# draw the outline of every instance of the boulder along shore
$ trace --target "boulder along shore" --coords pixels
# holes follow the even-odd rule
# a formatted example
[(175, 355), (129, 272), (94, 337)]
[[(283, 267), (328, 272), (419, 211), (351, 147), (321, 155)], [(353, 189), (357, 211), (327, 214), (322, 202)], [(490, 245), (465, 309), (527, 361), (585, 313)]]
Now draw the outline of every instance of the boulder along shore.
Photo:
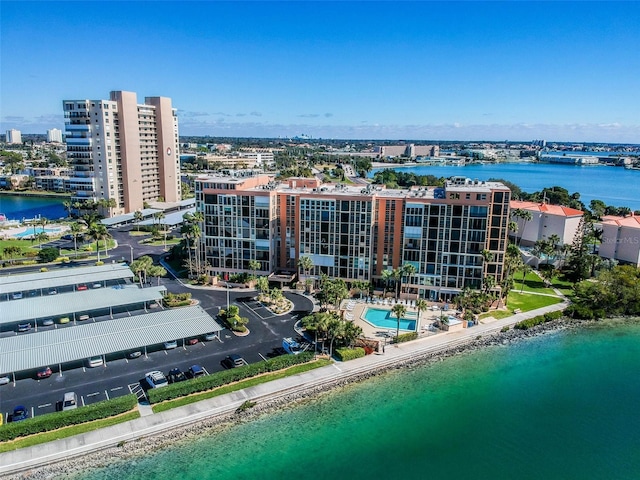
[(449, 357), (470, 352), (487, 347), (504, 345), (553, 332), (581, 327), (595, 322), (562, 318), (525, 330), (518, 330), (511, 328), (507, 331), (471, 340), (464, 344), (442, 351), (432, 353), (418, 354), (414, 357), (373, 368), (368, 371), (317, 386), (311, 385), (305, 389), (288, 395), (280, 396), (274, 400), (265, 399), (259, 401), (251, 408), (240, 411), (213, 416), (198, 422), (120, 444), (116, 447), (111, 447), (22, 472), (6, 477), (11, 480), (26, 479), (32, 480), (70, 479), (94, 469), (103, 468), (119, 462), (134, 460), (158, 450), (169, 448), (202, 436), (211, 434), (269, 413), (292, 407), (330, 393), (336, 389), (368, 379), (394, 369), (411, 368), (442, 361)]

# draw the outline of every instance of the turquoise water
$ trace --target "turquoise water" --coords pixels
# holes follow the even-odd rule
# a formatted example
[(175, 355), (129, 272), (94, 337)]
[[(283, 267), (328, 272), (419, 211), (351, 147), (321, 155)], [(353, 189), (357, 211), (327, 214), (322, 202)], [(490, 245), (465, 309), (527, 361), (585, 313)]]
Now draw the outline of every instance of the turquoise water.
[(34, 233), (34, 228), (30, 227), (24, 232), (12, 235), (13, 237), (20, 238), (31, 236), (39, 233), (44, 232), (48, 234), (57, 234), (61, 232), (62, 228), (48, 228), (36, 227)]
[[(546, 187), (560, 186), (568, 190), (570, 194), (576, 192), (580, 193), (580, 198), (587, 207), (592, 199), (600, 199), (608, 205), (629, 207), (633, 210), (640, 210), (640, 190), (638, 186), (640, 179), (640, 170), (632, 170), (619, 167), (599, 166), (581, 166), (520, 162), (518, 163), (476, 164), (465, 166), (419, 166), (403, 167), (403, 171), (410, 171), (417, 174), (425, 175), (429, 174), (439, 177), (462, 176), (474, 179), (485, 180), (492, 178), (500, 178), (513, 182), (526, 192), (532, 193)], [(375, 169), (370, 173), (370, 177), (380, 169)]]
[[(398, 326), (397, 318), (393, 316), (390, 310), (379, 309), (366, 307), (364, 316), (365, 320), (371, 324), (377, 327), (389, 329), (396, 329)], [(415, 331), (416, 327), (416, 320), (412, 320), (405, 318), (400, 318), (400, 330), (406, 330)]]
[(81, 478), (95, 480), (164, 479), (279, 479), (283, 478), (424, 479), (528, 479), (563, 480), (570, 479), (637, 480), (640, 469), (640, 324), (611, 327), (605, 324), (584, 331), (556, 333), (506, 346), (492, 347), (410, 370), (399, 370), (335, 391), (316, 399), (158, 452), (153, 455), (84, 474)]

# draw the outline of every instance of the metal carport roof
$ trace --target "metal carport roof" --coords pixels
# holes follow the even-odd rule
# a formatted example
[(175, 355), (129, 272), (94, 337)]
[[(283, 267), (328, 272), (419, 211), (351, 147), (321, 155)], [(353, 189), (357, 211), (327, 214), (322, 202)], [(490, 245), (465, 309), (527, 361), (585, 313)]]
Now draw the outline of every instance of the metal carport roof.
[(165, 218), (160, 221), (156, 219), (151, 219), (138, 222), (139, 225), (152, 225), (154, 224), (165, 225), (173, 227), (184, 222), (183, 217), (187, 213), (194, 214), (196, 210), (196, 207), (191, 208), (167, 214)]
[[(134, 219), (134, 213), (128, 213), (126, 214), (120, 215), (100, 220), (103, 225), (108, 226), (112, 226), (117, 225), (123, 223), (132, 222)], [(149, 208), (141, 210), (144, 219), (145, 218), (152, 216), (154, 213), (163, 211), (158, 209)]]
[(192, 337), (222, 330), (221, 326), (199, 306), (190, 306), (119, 319), (112, 320), (68, 328), (53, 330), (0, 339), (0, 373), (10, 373), (80, 360), (94, 356), (123, 351), (158, 344), (172, 340)]
[(2, 310), (0, 324), (12, 323), (40, 318), (60, 316), (76, 312), (85, 312), (119, 306), (131, 305), (148, 301), (160, 300), (167, 287), (160, 286), (141, 288), (136, 285), (129, 285), (122, 288), (105, 288), (74, 292), (8, 301), (0, 303)]
[(85, 283), (98, 283), (103, 281), (129, 279), (134, 277), (133, 273), (127, 265), (121, 264), (96, 267), (84, 267), (62, 268), (47, 272), (42, 272), (30, 274), (23, 274), (13, 275), (6, 277), (0, 277), (0, 295), (16, 292), (21, 292), (31, 290), (47, 289)]

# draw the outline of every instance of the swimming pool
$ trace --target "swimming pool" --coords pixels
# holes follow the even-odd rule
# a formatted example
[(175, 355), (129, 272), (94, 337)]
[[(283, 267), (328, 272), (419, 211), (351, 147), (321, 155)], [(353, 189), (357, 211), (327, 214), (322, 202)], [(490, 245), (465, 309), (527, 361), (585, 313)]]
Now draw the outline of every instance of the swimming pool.
[[(397, 320), (390, 310), (371, 308), (366, 308), (364, 315), (366, 321), (374, 326), (387, 329), (393, 329), (397, 328), (398, 324)], [(400, 330), (415, 331), (416, 327), (416, 320), (413, 320), (405, 318), (400, 318)]]
[[(63, 229), (59, 227), (57, 228), (48, 228), (36, 227), (35, 234), (42, 232), (49, 234), (57, 234), (61, 233)], [(21, 238), (28, 237), (34, 235), (34, 230), (31, 226), (24, 231), (25, 232), (17, 233), (13, 234), (12, 237), (17, 238)]]

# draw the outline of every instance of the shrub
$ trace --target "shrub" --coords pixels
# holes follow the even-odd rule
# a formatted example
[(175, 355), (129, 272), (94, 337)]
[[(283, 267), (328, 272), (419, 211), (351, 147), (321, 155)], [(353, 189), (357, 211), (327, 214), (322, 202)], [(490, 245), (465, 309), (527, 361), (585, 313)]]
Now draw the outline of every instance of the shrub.
[(555, 312), (550, 312), (528, 319), (522, 321), (515, 324), (514, 328), (521, 330), (525, 330), (541, 324), (545, 323), (561, 318), (565, 313), (561, 311), (553, 311)]
[(339, 361), (343, 361), (354, 360), (352, 359), (360, 358), (365, 356), (365, 349), (362, 347), (357, 347), (353, 348), (340, 348), (336, 349), (335, 354)]
[(105, 264), (104, 263), (103, 261), (97, 261), (95, 265), (97, 266), (101, 266)]
[(510, 326), (504, 326), (503, 328), (502, 326), (501, 333), (503, 333), (508, 332), (510, 328), (508, 327)]
[(43, 273), (48, 271), (49, 270), (45, 267), (41, 267), (43, 268), (40, 268), (40, 272), (44, 272)]
[(267, 360), (263, 362), (255, 363), (232, 369), (214, 373), (209, 375), (189, 380), (185, 382), (175, 383), (159, 389), (151, 389), (147, 392), (150, 403), (156, 403), (188, 395), (194, 393), (206, 391), (228, 384), (265, 373), (284, 369), (294, 365), (305, 363), (311, 361), (314, 357), (314, 352), (304, 352), (298, 355), (284, 355)]
[(411, 332), (409, 333), (405, 333), (398, 336), (393, 337), (394, 344), (395, 343), (401, 343), (414, 340), (418, 338), (418, 333), (416, 332)]
[(64, 427), (89, 422), (95, 420), (111, 417), (130, 411), (137, 405), (137, 397), (132, 394), (109, 400), (103, 401), (87, 406), (71, 410), (46, 414), (16, 423), (10, 423), (0, 428), (0, 441), (6, 441), (25, 436), (58, 429)]
[(174, 307), (187, 306), (191, 304), (191, 293), (180, 293), (182, 294), (167, 293), (167, 295), (163, 298), (163, 302), (165, 306), (170, 307)]
[(58, 257), (59, 251), (57, 248), (51, 247), (42, 248), (38, 253), (38, 261), (42, 263), (47, 263), (52, 262)]

